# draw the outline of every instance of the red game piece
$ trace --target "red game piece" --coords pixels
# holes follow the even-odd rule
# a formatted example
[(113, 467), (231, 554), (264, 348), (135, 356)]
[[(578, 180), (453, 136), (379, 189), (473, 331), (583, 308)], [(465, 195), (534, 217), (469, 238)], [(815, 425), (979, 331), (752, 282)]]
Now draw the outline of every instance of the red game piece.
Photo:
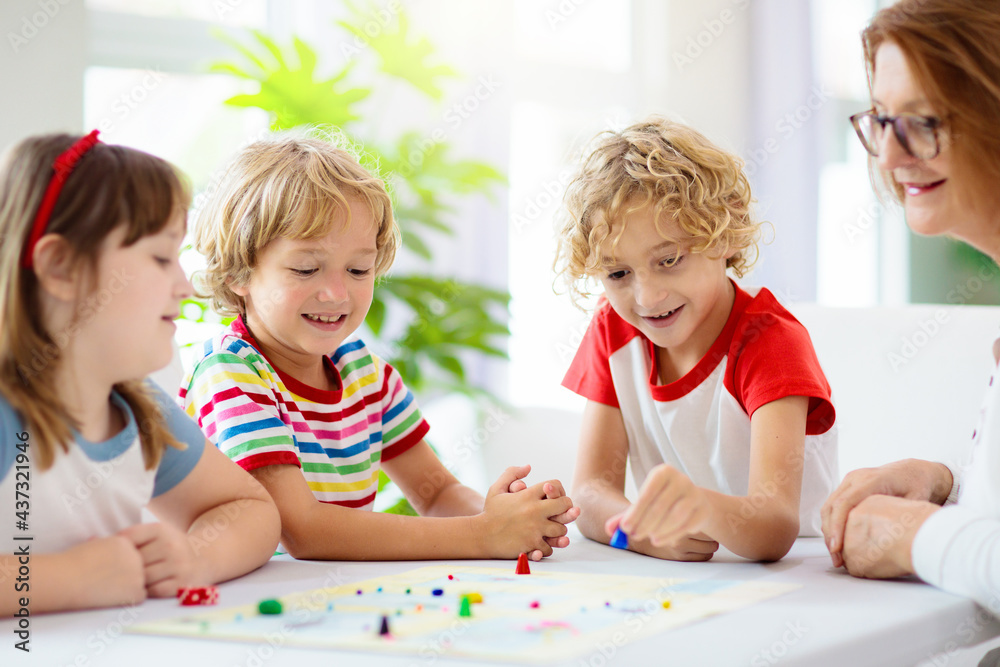
[(186, 606), (213, 605), (217, 603), (218, 599), (218, 589), (214, 586), (209, 586), (205, 587), (190, 587), (178, 589), (177, 596), (180, 600), (181, 605)]
[(518, 558), (515, 574), (521, 575), (525, 575), (530, 574), (530, 570), (526, 553), (521, 553)]

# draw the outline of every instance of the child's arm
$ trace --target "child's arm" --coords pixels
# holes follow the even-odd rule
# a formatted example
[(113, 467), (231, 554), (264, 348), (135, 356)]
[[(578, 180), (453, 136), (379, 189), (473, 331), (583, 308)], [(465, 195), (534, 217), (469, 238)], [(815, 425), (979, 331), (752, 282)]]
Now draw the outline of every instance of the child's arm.
[[(624, 493), (628, 451), (628, 440), (620, 409), (589, 400), (583, 413), (580, 444), (573, 487), (573, 492), (582, 511), (577, 524), (585, 537), (607, 544), (615, 529), (609, 522), (617, 523), (617, 519), (631, 506)], [(710, 559), (718, 547), (718, 543), (696, 532), (678, 537), (673, 543), (655, 545), (643, 536), (630, 536), (628, 549), (659, 558), (684, 561), (704, 561)]]
[(798, 514), (802, 475), (807, 413), (809, 398), (800, 396), (789, 396), (766, 404), (757, 409), (751, 418), (751, 454), (747, 496), (731, 496), (698, 487), (676, 469), (664, 466), (655, 469), (647, 479), (636, 502), (621, 518), (622, 529), (632, 538), (650, 539), (656, 544), (670, 544), (678, 537), (700, 530), (738, 555), (755, 560), (779, 560), (790, 549), (798, 533)]
[(264, 564), (274, 552), (280, 531), (279, 516), (274, 503), (260, 484), (211, 444), (207, 442), (196, 467), (178, 484), (149, 503), (150, 510), (165, 523), (139, 524), (121, 532), (139, 549), (145, 568), (146, 588), (150, 596), (167, 597), (175, 595), (178, 587), (212, 584), (242, 575)]
[[(462, 484), (443, 465), (426, 441), (422, 440), (402, 454), (382, 462), (382, 466), (386, 473), (400, 488), (420, 516), (437, 517), (472, 516), (483, 511), (484, 498), (476, 491)], [(518, 478), (512, 477), (511, 482)]]
[[(422, 516), (439, 517), (476, 515), (484, 510), (484, 499), (478, 492), (460, 483), (444, 466), (431, 448), (424, 440), (402, 454), (383, 462), (383, 467), (391, 479), (398, 485), (417, 512)], [(523, 480), (530, 471), (530, 465), (509, 467), (491, 488), (487, 500), (497, 493), (519, 492), (528, 488)], [(551, 480), (542, 484), (546, 499), (553, 499), (565, 496), (565, 492), (559, 480)], [(549, 519), (562, 524), (568, 524), (579, 516), (579, 508), (571, 507), (567, 511)], [(545, 537), (545, 541), (553, 548), (567, 547), (570, 539), (563, 534), (556, 537)], [(540, 549), (528, 553), (529, 559), (540, 560), (545, 554)]]
[[(544, 538), (565, 535), (565, 526), (548, 518), (568, 511), (573, 503), (566, 497), (547, 499), (541, 483), (518, 493), (505, 493), (510, 481), (504, 476), (491, 488), (483, 509), (473, 516), (429, 517), (413, 517), (358, 510), (320, 502), (315, 498), (299, 468), (291, 465), (274, 465), (255, 469), (253, 473), (275, 500), (281, 515), (281, 542), (291, 555), (301, 559), (356, 560), (400, 560), (498, 558), (515, 558), (519, 553), (540, 550), (547, 555), (552, 550)], [(471, 495), (451, 489), (446, 491), (443, 505), (470, 509)], [(416, 480), (422, 478), (423, 471), (413, 471)]]
[[(133, 544), (121, 535), (82, 542), (62, 552), (32, 555), (27, 560), (24, 556), (10, 555), (0, 556), (0, 617), (12, 616), (23, 606), (29, 606), (31, 614), (113, 606), (140, 603), (146, 598), (142, 558)], [(26, 598), (30, 605), (20, 605), (21, 598)]]
[(704, 526), (704, 531), (739, 556), (756, 560), (778, 560), (786, 554), (796, 539), (799, 529), (799, 506), (804, 460), (804, 449), (809, 398), (802, 396), (789, 396), (766, 404), (757, 409), (751, 417), (751, 451), (748, 490), (747, 497), (730, 496), (706, 490), (714, 509), (711, 520)]

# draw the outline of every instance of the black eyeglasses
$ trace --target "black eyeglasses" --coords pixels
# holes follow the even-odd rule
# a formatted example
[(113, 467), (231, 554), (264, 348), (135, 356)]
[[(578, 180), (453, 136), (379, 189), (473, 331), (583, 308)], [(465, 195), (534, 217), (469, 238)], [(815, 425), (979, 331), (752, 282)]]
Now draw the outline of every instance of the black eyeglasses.
[(922, 160), (931, 160), (940, 153), (939, 131), (943, 124), (941, 118), (905, 113), (894, 116), (879, 115), (873, 110), (851, 115), (850, 120), (867, 152), (874, 157), (879, 156), (879, 146), (883, 140), (886, 126), (891, 124), (895, 137), (901, 146), (909, 155)]

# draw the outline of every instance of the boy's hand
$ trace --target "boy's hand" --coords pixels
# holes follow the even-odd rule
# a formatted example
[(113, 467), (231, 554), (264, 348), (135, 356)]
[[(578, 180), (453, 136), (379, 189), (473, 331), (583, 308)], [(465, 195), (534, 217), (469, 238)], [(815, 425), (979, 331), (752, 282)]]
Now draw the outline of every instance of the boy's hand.
[(549, 517), (565, 517), (578, 515), (578, 509), (573, 507), (571, 500), (563, 494), (553, 498), (548, 497), (548, 492), (555, 494), (562, 491), (549, 482), (538, 484), (515, 493), (508, 492), (512, 480), (509, 474), (514, 468), (509, 468), (490, 489), (486, 498), (483, 516), (485, 523), (484, 537), (489, 553), (499, 558), (515, 558), (521, 553), (526, 553), (535, 561), (552, 554), (554, 540), (558, 547), (567, 530), (564, 523)]
[(531, 465), (525, 465), (521, 466), (511, 466), (506, 469), (489, 489), (486, 496), (487, 501), (494, 495), (507, 492), (514, 493), (521, 491), (527, 488), (527, 484), (522, 480), (529, 474), (531, 469)]
[(677, 551), (681, 542), (699, 532), (710, 517), (712, 508), (702, 489), (677, 469), (662, 463), (651, 471), (641, 489), (637, 499), (623, 514), (609, 518), (605, 527), (610, 537), (619, 525), (632, 541), (648, 540), (653, 547), (670, 547)]
[[(509, 493), (518, 493), (528, 488), (524, 479), (530, 471), (530, 465), (508, 467), (494, 485), (490, 488), (487, 499), (505, 484)], [(547, 499), (554, 499), (566, 496), (562, 483), (558, 480), (550, 480), (542, 485), (543, 490)], [(567, 511), (555, 516), (550, 517), (550, 520), (566, 525), (574, 521), (580, 514), (580, 508), (571, 506)], [(570, 542), (568, 536), (563, 535), (556, 537), (546, 537), (545, 541), (553, 548), (566, 548)], [(540, 549), (527, 553), (530, 560), (539, 561), (545, 555)]]
[(143, 523), (123, 530), (118, 534), (130, 539), (142, 558), (146, 591), (150, 597), (172, 597), (176, 595), (178, 588), (190, 586), (202, 586), (212, 584), (199, 567), (199, 561), (186, 533), (166, 523)]

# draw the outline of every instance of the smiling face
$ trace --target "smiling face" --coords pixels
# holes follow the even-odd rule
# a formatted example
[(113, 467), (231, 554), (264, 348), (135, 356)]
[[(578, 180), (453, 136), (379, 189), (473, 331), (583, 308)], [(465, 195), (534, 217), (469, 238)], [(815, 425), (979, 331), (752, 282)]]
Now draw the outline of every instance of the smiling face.
[[(656, 229), (653, 209), (648, 206), (624, 215), (622, 222), (612, 225), (612, 232), (599, 249), (603, 269), (598, 276), (605, 289), (605, 294), (615, 311), (674, 359), (676, 365), (692, 367), (709, 349), (724, 327), (734, 301), (734, 289), (726, 274), (726, 258), (691, 252), (664, 238)], [(684, 238), (674, 221), (662, 220), (660, 225), (671, 238)], [(613, 245), (623, 223), (624, 231)]]
[[(142, 237), (129, 246), (122, 246), (127, 230), (127, 225), (118, 225), (104, 241), (97, 264), (95, 288), (81, 293), (75, 308), (75, 321), (65, 328), (85, 364), (97, 360), (101, 365), (100, 371), (112, 383), (141, 378), (167, 365), (173, 354), (172, 343), (181, 300), (191, 295), (192, 288), (179, 262), (179, 252), (185, 233), (185, 216), (178, 211), (160, 232)], [(91, 284), (89, 280), (81, 280), (81, 284)], [(52, 332), (58, 341), (60, 332)]]
[[(907, 224), (916, 232), (923, 235), (948, 234), (971, 241), (968, 237), (973, 230), (970, 224), (968, 211), (963, 209), (956, 194), (955, 184), (951, 179), (951, 152), (946, 129), (940, 133), (940, 153), (932, 159), (922, 160), (909, 155), (900, 144), (892, 131), (887, 129), (883, 134), (879, 150), (878, 165), (883, 171), (891, 173), (892, 179), (902, 187)], [(877, 114), (894, 116), (905, 112), (934, 117), (938, 115), (915, 78), (904, 53), (896, 43), (888, 41), (881, 45), (876, 53), (872, 92), (873, 104)]]
[(263, 249), (248, 284), (231, 286), (233, 292), (244, 298), (248, 328), (269, 359), (283, 371), (304, 382), (318, 387), (323, 377), (323, 356), (334, 352), (349, 335), (358, 329), (364, 320), (373, 299), (377, 250), (376, 227), (371, 213), (364, 204), (349, 199), (351, 215), (349, 224), (337, 221), (325, 236), (312, 239), (277, 238)]

